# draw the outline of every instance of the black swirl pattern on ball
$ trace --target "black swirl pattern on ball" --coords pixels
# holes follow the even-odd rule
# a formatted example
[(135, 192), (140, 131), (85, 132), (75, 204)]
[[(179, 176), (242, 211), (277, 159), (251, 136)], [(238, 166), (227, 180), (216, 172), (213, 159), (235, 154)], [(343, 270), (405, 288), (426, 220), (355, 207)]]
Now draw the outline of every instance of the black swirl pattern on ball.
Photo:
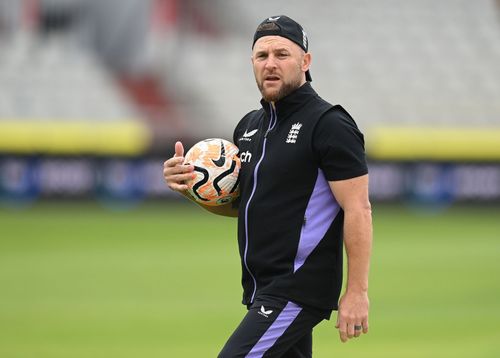
[(194, 166), (194, 171), (196, 171), (202, 173), (203, 177), (203, 179), (198, 182), (194, 185), (192, 189), (194, 194), (201, 200), (204, 201), (209, 201), (209, 200), (204, 198), (199, 195), (198, 190), (201, 186), (208, 182), (209, 178), (209, 173), (207, 172), (209, 171), (204, 168), (198, 166)]
[(218, 184), (222, 179), (231, 174), (232, 174), (236, 166), (236, 161), (233, 160), (231, 165), (230, 169), (227, 170), (223, 172), (215, 178), (213, 183), (214, 187), (216, 190), (218, 195), (220, 196), (222, 190)]

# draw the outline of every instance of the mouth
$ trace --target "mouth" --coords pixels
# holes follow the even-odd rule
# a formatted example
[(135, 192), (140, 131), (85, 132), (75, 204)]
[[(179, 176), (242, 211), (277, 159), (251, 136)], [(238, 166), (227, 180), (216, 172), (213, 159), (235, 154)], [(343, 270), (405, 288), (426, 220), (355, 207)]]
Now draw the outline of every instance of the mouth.
[(280, 77), (276, 75), (269, 75), (264, 77), (264, 81), (269, 82), (276, 82), (280, 80)]

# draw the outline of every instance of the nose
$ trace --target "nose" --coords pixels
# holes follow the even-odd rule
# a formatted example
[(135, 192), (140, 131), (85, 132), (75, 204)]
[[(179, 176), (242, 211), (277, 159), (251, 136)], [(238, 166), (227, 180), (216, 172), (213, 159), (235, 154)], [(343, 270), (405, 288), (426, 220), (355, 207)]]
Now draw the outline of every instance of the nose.
[(269, 70), (276, 68), (276, 58), (272, 54), (268, 56), (265, 64), (265, 68)]

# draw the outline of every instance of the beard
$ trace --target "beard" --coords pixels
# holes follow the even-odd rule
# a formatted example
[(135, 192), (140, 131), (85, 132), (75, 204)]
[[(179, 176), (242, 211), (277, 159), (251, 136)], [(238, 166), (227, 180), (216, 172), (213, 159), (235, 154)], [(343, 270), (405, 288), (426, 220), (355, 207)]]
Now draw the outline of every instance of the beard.
[(300, 74), (288, 82), (283, 82), (282, 86), (279, 89), (266, 92), (263, 85), (264, 80), (260, 81), (256, 80), (258, 88), (260, 91), (264, 100), (267, 102), (276, 102), (288, 95), (297, 89), (301, 86), (301, 79)]

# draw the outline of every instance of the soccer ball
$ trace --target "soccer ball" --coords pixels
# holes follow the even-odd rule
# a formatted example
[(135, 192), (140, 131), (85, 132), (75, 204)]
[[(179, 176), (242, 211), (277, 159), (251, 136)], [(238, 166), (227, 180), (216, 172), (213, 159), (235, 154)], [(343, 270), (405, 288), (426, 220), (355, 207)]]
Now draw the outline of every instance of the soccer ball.
[(238, 152), (238, 148), (232, 143), (223, 139), (214, 138), (201, 141), (196, 144), (186, 153), (184, 164), (189, 164), (194, 166), (195, 178), (187, 182), (189, 194), (198, 202), (208, 206), (216, 206), (225, 204), (231, 202), (239, 196), (239, 180), (240, 160), (237, 156)]

